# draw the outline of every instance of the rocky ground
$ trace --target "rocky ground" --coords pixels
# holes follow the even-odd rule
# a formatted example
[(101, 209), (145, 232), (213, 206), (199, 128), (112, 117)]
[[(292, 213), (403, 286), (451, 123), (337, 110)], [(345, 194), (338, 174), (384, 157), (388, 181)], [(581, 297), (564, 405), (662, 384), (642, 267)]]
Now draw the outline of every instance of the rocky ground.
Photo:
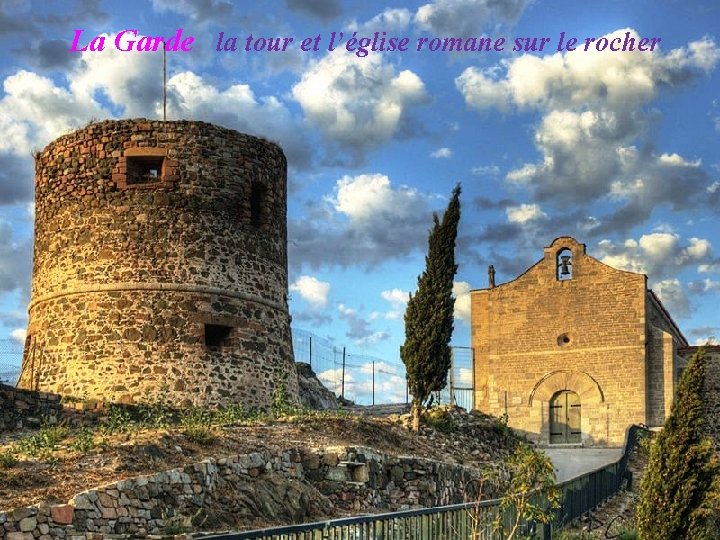
[(458, 408), (445, 413), (431, 413), (418, 434), (409, 431), (410, 415), (398, 414), (377, 417), (365, 415), (355, 408), (355, 412), (313, 413), (286, 416), (279, 419), (263, 418), (238, 422), (220, 427), (187, 429), (179, 425), (155, 429), (129, 424), (120, 432), (100, 429), (54, 433), (47, 429), (0, 435), (0, 511), (41, 503), (62, 503), (78, 492), (121, 479), (183, 466), (210, 457), (221, 457), (252, 452), (271, 447), (282, 448), (305, 447), (314, 448), (351, 445), (367, 446), (393, 455), (412, 455), (480, 467), (493, 467), (509, 453), (517, 440), (513, 434), (493, 418), (476, 412), (469, 414)]

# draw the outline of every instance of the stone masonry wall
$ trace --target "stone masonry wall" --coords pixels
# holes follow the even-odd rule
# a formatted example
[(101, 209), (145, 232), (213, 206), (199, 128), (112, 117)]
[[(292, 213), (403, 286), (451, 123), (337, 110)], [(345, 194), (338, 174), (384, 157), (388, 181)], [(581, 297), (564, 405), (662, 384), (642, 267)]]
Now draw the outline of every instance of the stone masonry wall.
[(283, 378), (291, 397), (297, 397), (297, 381), (293, 363), (287, 299), (286, 160), (280, 148), (267, 141), (202, 122), (160, 122), (140, 119), (100, 122), (55, 140), (36, 156), (36, 215), (34, 262), (29, 326), (20, 386), (87, 399), (132, 403), (152, 401), (167, 389), (176, 403), (214, 405), (241, 402), (251, 406), (268, 407), (273, 389)]
[(59, 395), (20, 389), (0, 383), (0, 432), (9, 431), (30, 425), (38, 425), (44, 419), (51, 423), (55, 423), (61, 418), (63, 411)]
[(648, 412), (646, 424), (650, 426), (662, 426), (670, 411), (678, 381), (678, 369), (684, 367), (685, 363), (678, 353), (679, 347), (687, 346), (687, 342), (668, 314), (661, 306), (653, 293), (648, 291), (646, 301), (647, 346), (646, 350), (647, 360), (647, 406)]
[[(0, 512), (0, 540), (40, 540), (86, 538), (96, 540), (104, 535), (129, 535), (136, 537), (162, 533), (166, 518), (174, 516), (190, 516), (211, 504), (217, 493), (247, 481), (273, 473), (297, 480), (309, 482), (330, 498), (338, 507), (360, 511), (375, 507), (393, 510), (421, 506), (435, 506), (463, 502), (476, 495), (470, 486), (479, 478), (476, 469), (416, 458), (388, 456), (367, 448), (353, 447), (338, 447), (319, 450), (296, 449), (267, 451), (215, 460), (210, 459), (179, 469), (124, 480), (78, 494), (66, 504), (33, 506)], [(497, 494), (497, 490), (487, 483), (483, 487), (484, 496), (491, 497)]]
[[(515, 280), (493, 288), (474, 291), (471, 298), (472, 316), (472, 343), (475, 350), (476, 408), (499, 417), (507, 413), (510, 425), (542, 443), (549, 443), (549, 401), (557, 391), (573, 390), (580, 396), (582, 442), (587, 444), (621, 446), (628, 424), (646, 422), (645, 309), (646, 279), (643, 275), (616, 270), (585, 254), (585, 246), (568, 237), (560, 237), (546, 248), (543, 259)], [(557, 279), (557, 255), (564, 248), (571, 249), (572, 280)]]

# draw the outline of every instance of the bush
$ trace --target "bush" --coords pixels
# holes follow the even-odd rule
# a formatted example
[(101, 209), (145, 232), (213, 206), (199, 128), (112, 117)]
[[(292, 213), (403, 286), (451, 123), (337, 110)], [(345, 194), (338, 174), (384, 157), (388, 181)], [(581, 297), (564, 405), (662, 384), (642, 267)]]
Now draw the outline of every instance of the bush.
[(95, 447), (94, 440), (94, 436), (92, 431), (88, 427), (83, 427), (77, 432), (73, 441), (71, 445), (71, 449), (83, 453), (87, 452)]
[[(519, 443), (505, 461), (505, 465), (510, 473), (510, 480), (505, 492), (500, 498), (500, 514), (497, 527), (503, 538), (509, 540), (519, 538), (523, 531), (523, 522), (549, 523), (553, 517), (553, 510), (559, 507), (561, 493), (555, 482), (555, 476), (554, 467), (550, 459), (544, 454), (535, 450), (527, 444)], [(509, 527), (503, 522), (501, 517), (511, 511), (515, 517)]]
[(457, 431), (458, 427), (457, 423), (450, 413), (444, 408), (437, 407), (429, 410), (424, 417), (425, 423), (436, 430), (443, 433), (452, 433)]
[(186, 436), (193, 442), (203, 445), (209, 445), (215, 438), (212, 427), (214, 413), (200, 407), (194, 407), (185, 410), (181, 413), (180, 422), (182, 433)]
[(138, 427), (129, 410), (122, 406), (113, 404), (109, 408), (107, 418), (100, 427), (101, 431), (108, 434), (117, 433), (127, 433), (134, 430)]
[(287, 374), (282, 372), (275, 382), (275, 387), (273, 392), (272, 409), (273, 416), (277, 418), (285, 416), (290, 416), (300, 414), (304, 412), (302, 408), (291, 400), (287, 388), (286, 382), (287, 378)]
[(618, 537), (617, 536), (618, 540), (638, 540), (638, 533), (634, 530), (625, 530), (620, 533)]
[(34, 435), (21, 439), (18, 444), (19, 449), (25, 454), (43, 459), (49, 458), (53, 452), (57, 449), (57, 445), (67, 437), (69, 432), (66, 426), (43, 426), (40, 431)]
[(9, 449), (4, 451), (0, 452), (0, 469), (8, 469), (14, 467), (18, 461), (13, 451)]
[(562, 531), (553, 532), (552, 536), (552, 540), (596, 540), (590, 533), (586, 532), (576, 532), (564, 531), (560, 530)]
[(174, 411), (171, 405), (169, 395), (169, 391), (167, 387), (163, 387), (160, 392), (159, 396), (152, 402), (148, 404), (141, 405), (139, 409), (139, 415), (142, 426), (151, 428), (167, 428), (173, 423), (174, 417)]
[(705, 362), (704, 352), (700, 350), (690, 361), (682, 377), (673, 406), (663, 428), (651, 446), (647, 468), (641, 486), (641, 497), (637, 509), (637, 524), (639, 536), (642, 540), (671, 539), (698, 540), (713, 539), (720, 537), (714, 521), (719, 509), (720, 464), (711, 441), (704, 436), (704, 396)]

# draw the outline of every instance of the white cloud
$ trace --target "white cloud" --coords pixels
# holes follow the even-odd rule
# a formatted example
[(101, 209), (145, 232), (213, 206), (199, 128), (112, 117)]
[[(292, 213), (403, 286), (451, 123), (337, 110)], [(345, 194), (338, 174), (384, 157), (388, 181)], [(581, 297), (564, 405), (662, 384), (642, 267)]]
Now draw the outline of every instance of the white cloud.
[(458, 369), (455, 378), (455, 387), (461, 387), (472, 388), (473, 382), (473, 369), (463, 367)]
[(471, 299), (470, 292), (471, 288), (468, 282), (461, 281), (459, 282), (454, 282), (452, 292), (455, 298), (454, 309), (454, 318), (461, 321), (467, 325), (470, 325), (471, 307)]
[(361, 34), (366, 33), (381, 32), (386, 31), (389, 36), (391, 32), (400, 32), (406, 29), (412, 20), (413, 15), (408, 9), (402, 8), (386, 8), (384, 11), (361, 24), (356, 21), (352, 21), (346, 26), (350, 30), (356, 30)]
[(309, 121), (320, 128), (329, 141), (343, 146), (359, 159), (367, 149), (378, 146), (403, 132), (403, 123), (407, 118), (408, 109), (427, 102), (428, 98), (424, 84), (418, 75), (409, 70), (397, 71), (391, 64), (384, 62), (382, 54), (372, 54), (364, 58), (358, 58), (340, 49), (336, 49), (314, 64), (303, 74), (301, 80), (292, 88), (292, 94), (302, 108)]
[(720, 345), (720, 341), (719, 340), (713, 336), (711, 336), (707, 338), (697, 338), (694, 343), (695, 346), (704, 346), (702, 345), (715, 346)]
[(298, 122), (294, 119), (286, 106), (277, 98), (273, 96), (257, 97), (248, 84), (234, 84), (222, 90), (207, 81), (193, 72), (185, 71), (172, 76), (168, 81), (168, 88), (172, 98), (169, 104), (169, 118), (189, 118), (207, 121), (279, 141), (288, 157), (289, 165), (303, 168), (310, 162), (310, 149), (308, 141), (299, 128)]
[(701, 259), (710, 256), (712, 253), (712, 244), (707, 240), (694, 237), (689, 239), (690, 244), (685, 250), (688, 257), (692, 259)]
[(652, 288), (663, 304), (674, 317), (681, 318), (687, 318), (690, 314), (690, 305), (686, 294), (681, 283), (677, 278), (673, 278), (657, 282)]
[(430, 202), (437, 204), (437, 196), (421, 194), (415, 189), (403, 185), (395, 187), (386, 175), (377, 173), (353, 176), (345, 175), (337, 181), (333, 193), (323, 197), (324, 210), (301, 219), (291, 220), (289, 224), (289, 236), (290, 262), (294, 265), (305, 263), (316, 268), (320, 263), (344, 266), (361, 264), (371, 268), (389, 259), (403, 258), (415, 250), (426, 248), (428, 227), (432, 223)]
[(27, 328), (16, 328), (10, 332), (10, 338), (19, 343), (24, 344), (27, 334)]
[[(100, 91), (114, 104), (123, 108), (122, 117), (157, 117), (162, 110), (162, 52), (136, 54), (119, 51), (113, 46), (106, 45), (106, 49), (100, 54), (89, 51), (83, 52), (81, 64), (71, 78), (70, 87), (74, 95), (89, 97)], [(116, 40), (116, 34), (102, 34), (108, 44)], [(136, 40), (142, 37), (125, 34), (121, 37)]]
[(340, 314), (340, 318), (347, 322), (349, 329), (346, 333), (346, 336), (354, 340), (355, 345), (361, 348), (370, 348), (377, 344), (390, 338), (390, 334), (385, 331), (376, 331), (372, 329), (370, 321), (364, 318), (355, 310), (342, 303), (338, 305), (338, 311)]
[(535, 221), (547, 217), (547, 215), (541, 210), (539, 205), (535, 204), (522, 204), (520, 205), (506, 208), (506, 214), (508, 219), (511, 223), (515, 223), (523, 225), (531, 221)]
[(105, 117), (107, 113), (100, 108), (89, 96), (80, 96), (68, 90), (58, 86), (50, 79), (32, 72), (21, 70), (5, 79), (3, 84), (5, 95), (0, 102), (0, 127), (4, 133), (0, 141), (0, 152), (14, 153), (25, 157), (29, 149), (42, 147), (58, 136), (75, 128), (93, 116)]
[(683, 245), (680, 238), (677, 234), (669, 232), (655, 232), (641, 236), (639, 240), (628, 239), (621, 245), (616, 245), (607, 239), (598, 243), (598, 252), (601, 261), (616, 268), (641, 273), (647, 274), (651, 283), (663, 280), (674, 279), (677, 273), (684, 268), (696, 265), (707, 264), (706, 261), (711, 260), (713, 252), (711, 243), (707, 240), (694, 237), (688, 239), (687, 244)]
[(529, 2), (525, 0), (505, 0), (500, 2), (493, 0), (437, 0), (419, 7), (415, 15), (415, 22), (421, 30), (429, 31), (438, 36), (449, 36), (463, 37), (481, 34), (484, 28), (491, 23), (511, 23), (518, 19)]
[(471, 173), (475, 176), (497, 175), (501, 171), (497, 165), (486, 165), (484, 166), (478, 166), (472, 168)]
[[(660, 51), (644, 54), (618, 52), (611, 54), (580, 50), (543, 56), (528, 54), (507, 58), (488, 68), (468, 67), (455, 81), (468, 106), (477, 110), (496, 109), (507, 111), (512, 109), (540, 111), (541, 118), (535, 129), (535, 146), (542, 155), (538, 161), (521, 165), (507, 173), (506, 181), (530, 188), (536, 200), (579, 205), (606, 198), (615, 203), (615, 210), (596, 227), (598, 232), (627, 230), (647, 219), (655, 206), (666, 202), (676, 209), (687, 208), (698, 203), (710, 180), (700, 161), (669, 152), (654, 153), (648, 132), (658, 113), (650, 111), (647, 105), (655, 99), (663, 88), (686, 85), (714, 69), (720, 57), (720, 50), (710, 38), (704, 38), (685, 47), (664, 53)], [(625, 28), (608, 34), (607, 38), (640, 38), (633, 29)]]
[[(345, 397), (358, 403), (371, 404), (374, 392), (376, 403), (401, 403), (405, 401), (406, 380), (399, 367), (377, 359), (374, 366), (375, 376), (374, 385), (372, 380), (373, 367), (372, 362), (365, 362), (358, 366), (352, 366), (346, 367), (344, 377), (344, 385)], [(343, 387), (343, 368), (335, 368), (322, 371), (317, 376), (327, 388), (339, 395)]]
[(720, 273), (720, 263), (714, 263), (712, 264), (700, 264), (698, 267), (698, 272), (701, 273)]
[(697, 293), (703, 294), (705, 293), (720, 292), (720, 282), (706, 278), (698, 282), (693, 282), (689, 284), (689, 288), (692, 292)]
[(321, 309), (326, 307), (328, 302), (328, 296), (331, 288), (330, 283), (321, 281), (312, 276), (302, 275), (289, 287), (290, 291), (299, 293), (302, 298), (314, 309)]
[(396, 288), (381, 292), (381, 297), (391, 304), (391, 309), (385, 314), (385, 318), (393, 320), (400, 319), (404, 314), (409, 298), (409, 292)]
[(446, 147), (442, 147), (434, 151), (430, 154), (430, 157), (435, 158), (450, 158), (453, 154), (452, 150), (451, 149)]
[(412, 212), (414, 206), (421, 198), (416, 189), (401, 185), (398, 189), (392, 189), (390, 180), (386, 175), (378, 174), (364, 174), (353, 177), (346, 175), (337, 181), (335, 198), (331, 200), (336, 210), (346, 215), (354, 222), (360, 222), (381, 219), (384, 214), (405, 215)]

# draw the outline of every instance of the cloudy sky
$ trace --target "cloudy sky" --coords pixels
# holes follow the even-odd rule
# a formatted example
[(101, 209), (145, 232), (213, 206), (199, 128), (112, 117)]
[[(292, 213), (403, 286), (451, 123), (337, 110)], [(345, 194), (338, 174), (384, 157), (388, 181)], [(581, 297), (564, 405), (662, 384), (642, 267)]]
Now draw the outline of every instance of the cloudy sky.
[[(289, 237), (291, 302), (294, 324), (357, 352), (395, 362), (404, 336), (402, 318), (405, 302), (422, 269), (432, 212), (442, 210), (455, 183), (463, 183), (462, 212), (458, 253), (456, 345), (469, 344), (467, 290), (487, 286), (487, 264), (494, 264), (499, 282), (510, 280), (537, 260), (554, 237), (567, 233), (586, 243), (590, 254), (616, 267), (645, 273), (691, 343), (720, 335), (720, 225), (720, 4), (712, 0), (587, 2), (546, 0), (434, 0), (369, 2), (357, 0), (277, 0), (257, 2), (210, 0), (45, 1), (1, 0), (0, 21), (1, 62), (0, 145), (0, 337), (23, 336), (31, 268), (33, 152), (57, 136), (96, 118), (158, 117), (161, 112), (161, 54), (115, 51), (114, 36), (124, 29), (137, 29), (139, 34), (172, 36), (180, 28), (195, 39), (192, 52), (168, 53), (168, 118), (199, 119), (260, 135), (281, 143), (289, 159)], [(506, 39), (502, 50), (431, 51), (432, 38), (479, 38)], [(408, 51), (360, 51), (347, 41), (354, 33), (357, 38), (385, 32), (386, 37), (408, 38)], [(244, 50), (250, 33), (254, 38), (293, 37), (286, 51)], [(661, 38), (654, 51), (610, 51), (608, 44), (646, 38)], [(105, 51), (70, 52), (76, 29), (81, 29), (80, 47), (101, 34), (107, 37)], [(544, 50), (512, 51), (516, 38), (548, 38)], [(218, 33), (237, 38), (237, 51), (217, 51)], [(557, 51), (560, 33), (579, 39), (576, 51)], [(302, 39), (319, 37), (317, 51), (301, 51)], [(328, 52), (330, 33), (344, 33), (340, 47)]]

